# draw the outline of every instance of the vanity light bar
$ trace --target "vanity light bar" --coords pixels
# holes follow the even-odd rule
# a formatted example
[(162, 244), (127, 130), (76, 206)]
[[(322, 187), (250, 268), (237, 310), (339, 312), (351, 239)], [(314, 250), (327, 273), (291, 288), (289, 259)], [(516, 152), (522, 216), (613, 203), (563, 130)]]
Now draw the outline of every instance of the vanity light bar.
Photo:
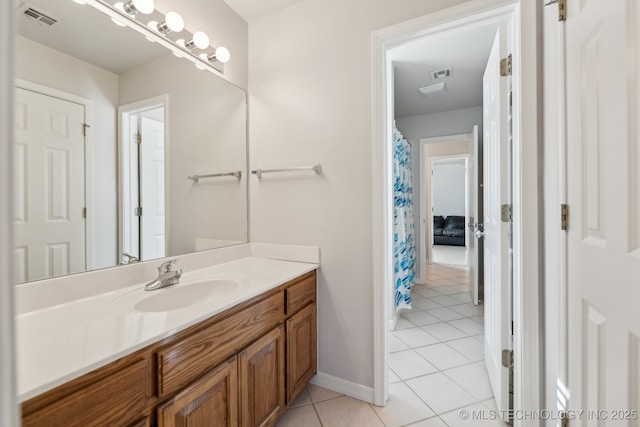
[[(110, 16), (113, 21), (136, 30), (149, 39), (169, 48), (177, 56), (190, 60), (200, 69), (220, 74), (224, 73), (224, 59), (228, 60), (230, 55), (225, 47), (214, 49), (209, 45), (209, 37), (203, 32), (199, 31), (192, 33), (185, 29), (181, 16), (176, 12), (170, 12), (165, 16), (156, 10), (150, 12), (146, 15), (157, 16), (161, 18), (145, 24), (138, 19), (142, 13), (127, 13), (126, 8), (130, 10), (131, 6), (137, 7), (132, 0), (127, 2), (108, 0), (85, 0), (87, 4)], [(173, 35), (181, 38), (172, 39)], [(214, 53), (207, 52), (210, 48)], [(145, 12), (150, 10), (145, 7)]]

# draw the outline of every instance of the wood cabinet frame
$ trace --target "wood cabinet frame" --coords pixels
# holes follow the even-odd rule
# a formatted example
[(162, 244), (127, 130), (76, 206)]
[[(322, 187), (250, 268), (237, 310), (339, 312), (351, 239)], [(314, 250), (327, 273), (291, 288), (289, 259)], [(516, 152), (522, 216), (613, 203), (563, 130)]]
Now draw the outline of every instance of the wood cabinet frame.
[[(195, 325), (22, 403), (23, 425), (40, 427), (49, 425), (82, 426), (120, 425), (125, 426), (178, 426), (189, 417), (191, 425), (203, 414), (210, 414), (215, 404), (229, 409), (214, 425), (273, 426), (316, 372), (316, 271), (312, 271), (211, 317)], [(279, 378), (278, 390), (252, 376), (252, 369), (269, 373), (269, 378)], [(269, 401), (256, 401), (263, 390), (270, 390)], [(292, 362), (297, 365), (294, 373), (289, 372)]]

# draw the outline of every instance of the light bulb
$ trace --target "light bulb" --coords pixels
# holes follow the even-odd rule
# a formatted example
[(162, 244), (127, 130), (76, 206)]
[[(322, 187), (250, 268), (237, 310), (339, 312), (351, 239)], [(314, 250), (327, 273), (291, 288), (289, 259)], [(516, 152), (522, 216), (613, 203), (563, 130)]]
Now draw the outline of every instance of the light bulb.
[(113, 17), (111, 17), (112, 22), (118, 26), (122, 27), (126, 27), (126, 24), (125, 24), (117, 19)]
[(147, 23), (147, 27), (153, 30), (156, 30), (158, 26), (158, 22), (153, 20)]
[(154, 11), (155, 7), (154, 0), (132, 0), (132, 2), (134, 6), (140, 13), (145, 14), (150, 14)]
[(165, 22), (167, 26), (171, 31), (178, 32), (182, 31), (184, 28), (184, 21), (181, 15), (176, 12), (171, 11), (167, 13), (165, 18)]
[(201, 49), (206, 49), (209, 45), (209, 38), (205, 33), (201, 31), (198, 31), (193, 34), (193, 42), (195, 46)]
[(198, 68), (200, 70), (205, 70), (205, 67), (199, 64), (194, 64), (196, 68)]
[(225, 47), (220, 47), (216, 48), (215, 53), (215, 55), (216, 59), (222, 63), (227, 63), (230, 59), (230, 54), (229, 50)]
[(76, 3), (81, 5), (85, 5), (87, 3), (83, 0), (72, 0)]

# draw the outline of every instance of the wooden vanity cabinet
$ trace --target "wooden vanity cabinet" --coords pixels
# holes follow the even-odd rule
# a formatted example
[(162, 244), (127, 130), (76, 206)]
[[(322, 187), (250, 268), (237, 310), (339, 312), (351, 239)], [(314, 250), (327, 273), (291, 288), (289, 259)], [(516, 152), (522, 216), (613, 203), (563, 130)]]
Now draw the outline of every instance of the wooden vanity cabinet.
[(234, 427), (238, 425), (238, 370), (237, 357), (234, 356), (179, 393), (168, 403), (158, 409), (158, 427), (167, 427), (206, 426), (213, 427)]
[(316, 308), (315, 304), (311, 304), (287, 320), (286, 325), (287, 347), (287, 367), (286, 371), (287, 379), (287, 404), (292, 403), (295, 399), (306, 386), (309, 381), (316, 373), (316, 359), (317, 355), (316, 346), (317, 339), (316, 334)]
[(268, 426), (274, 425), (285, 409), (285, 330), (283, 326), (279, 326), (252, 344), (239, 354), (240, 411), (241, 427)]
[(24, 426), (78, 426), (177, 427), (182, 426), (205, 427), (269, 427), (274, 425), (316, 372), (316, 272), (312, 271), (227, 310), (145, 348), (22, 403)]

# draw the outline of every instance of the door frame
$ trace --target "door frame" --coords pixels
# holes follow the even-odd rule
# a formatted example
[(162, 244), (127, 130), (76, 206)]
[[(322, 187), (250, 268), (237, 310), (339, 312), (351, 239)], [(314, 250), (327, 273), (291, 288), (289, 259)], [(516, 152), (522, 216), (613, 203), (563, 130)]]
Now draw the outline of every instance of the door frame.
[(76, 95), (44, 85), (18, 78), (16, 78), (14, 87), (26, 90), (80, 105), (84, 106), (84, 121), (89, 127), (85, 127), (84, 144), (84, 167), (85, 171), (84, 182), (84, 194), (85, 198), (84, 205), (87, 211), (85, 221), (85, 271), (89, 271), (95, 269), (94, 244), (94, 220), (95, 208), (93, 187), (94, 177), (93, 165), (94, 155), (94, 104), (93, 100)]
[[(122, 259), (123, 249), (122, 232), (123, 216), (122, 207), (124, 204), (124, 192), (123, 183), (121, 178), (123, 169), (123, 145), (128, 133), (128, 121), (123, 118), (127, 115), (137, 112), (144, 109), (149, 109), (162, 105), (164, 109), (164, 151), (165, 155), (164, 164), (164, 172), (165, 184), (164, 189), (165, 207), (170, 206), (170, 172), (170, 145), (169, 122), (169, 94), (163, 94), (157, 96), (122, 105), (118, 107), (118, 129), (117, 133), (118, 165), (118, 221), (117, 232), (118, 240), (117, 245), (118, 251), (117, 258), (119, 264)], [(165, 209), (165, 253), (169, 253), (170, 241), (170, 235), (168, 227), (170, 223), (170, 209)]]
[[(538, 123), (538, 82), (539, 70), (538, 55), (540, 46), (538, 26), (542, 5), (537, 2), (514, 0), (475, 0), (376, 31), (372, 33), (372, 152), (373, 270), (374, 371), (374, 404), (383, 406), (388, 398), (388, 335), (389, 315), (392, 311), (391, 225), (392, 221), (391, 190), (391, 156), (393, 96), (392, 66), (387, 57), (387, 51), (400, 43), (422, 36), (508, 18), (512, 18), (515, 30), (513, 37), (513, 115), (514, 145), (513, 149), (514, 191), (513, 203), (514, 259), (513, 283), (514, 289), (514, 410), (541, 408), (541, 354), (539, 278), (540, 274), (539, 253), (540, 216), (538, 170), (539, 133), (542, 125)], [(514, 425), (537, 425), (540, 421), (516, 419)]]
[[(426, 159), (466, 158), (466, 168), (471, 154), (456, 154), (437, 156), (426, 156), (427, 144), (466, 141), (473, 141), (473, 133), (467, 134), (457, 134), (435, 137), (419, 138), (419, 173), (420, 185), (418, 188), (424, 201), (419, 208), (420, 214), (420, 221), (423, 226), (419, 228), (420, 232), (419, 241), (420, 252), (421, 256), (417, 264), (416, 283), (424, 283), (423, 275), (427, 265), (432, 264), (432, 245), (426, 244), (433, 241), (432, 213), (429, 209), (431, 202), (432, 187), (426, 185), (428, 181), (432, 186), (432, 180), (427, 176), (432, 169), (431, 162)], [(469, 201), (467, 193), (471, 190), (467, 188), (465, 204), (465, 214), (468, 218)], [(423, 186), (428, 187), (429, 192), (426, 195)], [(468, 169), (466, 173), (468, 177)]]
[(0, 425), (6, 426), (19, 425), (19, 416), (20, 412), (17, 402), (16, 393), (15, 344), (14, 311), (13, 242), (14, 203), (12, 185), (13, 181), (14, 101), (14, 63), (13, 59), (14, 47), (14, 2), (0, 2), (0, 91), (3, 95), (0, 99), (0, 140), (12, 142), (0, 144), (0, 233), (3, 237), (0, 241), (0, 297)]
[[(469, 216), (469, 201), (468, 166), (470, 155), (461, 155), (428, 156), (427, 164), (428, 164), (426, 179), (429, 183), (428, 187), (430, 192), (426, 198), (426, 203), (424, 204), (425, 215), (426, 213), (425, 221), (428, 216), (428, 226), (425, 228), (429, 231), (424, 237), (426, 241), (431, 242), (433, 241), (433, 215), (433, 191), (434, 180), (428, 176), (433, 177), (433, 170), (434, 164), (439, 162), (439, 161), (451, 159), (464, 159), (465, 175), (465, 191), (464, 196), (465, 202), (465, 231), (467, 227), (466, 222)], [(429, 264), (433, 264), (433, 244), (428, 245), (429, 259)], [(465, 249), (467, 252), (467, 267), (469, 258), (468, 253), (468, 236), (465, 240)]]

